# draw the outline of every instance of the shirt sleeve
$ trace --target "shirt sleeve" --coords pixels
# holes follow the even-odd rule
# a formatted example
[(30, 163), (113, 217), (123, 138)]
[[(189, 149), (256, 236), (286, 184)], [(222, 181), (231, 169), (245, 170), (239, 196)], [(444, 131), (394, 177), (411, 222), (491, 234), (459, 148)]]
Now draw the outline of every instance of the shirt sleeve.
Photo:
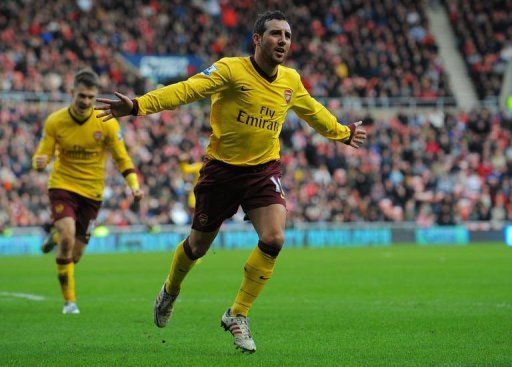
[(133, 163), (130, 157), (127, 152), (124, 142), (121, 130), (118, 122), (115, 120), (108, 124), (109, 128), (109, 134), (107, 142), (107, 147), (111, 154), (117, 166), (119, 171), (126, 177), (129, 173), (135, 172)]
[(321, 104), (312, 97), (311, 96), (301, 82), (299, 77), (297, 92), (295, 94), (292, 100), (292, 105), (291, 109), (303, 120), (320, 134), (332, 140), (342, 141), (345, 142), (350, 136), (350, 128), (347, 126), (339, 123), (336, 117), (332, 114)]
[(229, 83), (231, 79), (231, 74), (229, 66), (225, 59), (221, 59), (202, 72), (191, 77), (185, 81), (173, 84), (151, 91), (140, 97), (136, 98), (138, 105), (138, 115), (146, 115), (166, 110), (170, 110), (174, 109), (180, 105), (191, 103), (198, 100), (206, 98), (229, 87)]
[(47, 119), (44, 124), (43, 133), (41, 140), (32, 158), (33, 167), (35, 164), (35, 159), (37, 156), (46, 155), (48, 156), (48, 164), (52, 159), (54, 155), (56, 143), (56, 135), (54, 130), (54, 124), (51, 123), (49, 119)]

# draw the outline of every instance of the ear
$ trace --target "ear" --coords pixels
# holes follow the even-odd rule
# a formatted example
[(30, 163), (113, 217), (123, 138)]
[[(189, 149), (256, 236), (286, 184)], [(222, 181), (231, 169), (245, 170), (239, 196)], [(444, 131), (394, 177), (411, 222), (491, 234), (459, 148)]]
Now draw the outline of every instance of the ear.
[(256, 46), (257, 45), (261, 46), (261, 36), (259, 34), (255, 33), (254, 33), (252, 37), (253, 43)]

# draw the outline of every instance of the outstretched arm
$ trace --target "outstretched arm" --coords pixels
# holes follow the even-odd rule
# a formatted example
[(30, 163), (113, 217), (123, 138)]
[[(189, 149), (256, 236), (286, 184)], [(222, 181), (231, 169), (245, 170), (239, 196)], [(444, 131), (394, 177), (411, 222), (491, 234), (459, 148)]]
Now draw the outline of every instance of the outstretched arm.
[(169, 85), (149, 92), (142, 96), (132, 100), (128, 97), (118, 92), (114, 92), (118, 99), (112, 99), (98, 98), (97, 101), (105, 104), (94, 109), (104, 111), (96, 116), (106, 122), (114, 117), (121, 117), (129, 115), (146, 115), (159, 112), (165, 110), (171, 110), (181, 105), (187, 104), (198, 100), (206, 98), (229, 87), (231, 73), (228, 65), (223, 58), (206, 70), (191, 77), (185, 81)]
[(312, 128), (322, 135), (332, 140), (340, 141), (357, 149), (366, 139), (366, 130), (361, 126), (363, 121), (360, 121), (346, 125), (340, 124), (335, 116), (331, 113), (321, 104), (313, 98), (312, 98), (303, 85), (299, 77), (298, 82), (297, 90), (294, 94), (291, 107), (301, 119), (305, 120)]
[(331, 140), (340, 141), (357, 149), (366, 141), (366, 131), (362, 126), (362, 121), (359, 121), (346, 125), (339, 123), (335, 116), (330, 113), (327, 109), (308, 95), (305, 100), (303, 105), (294, 106), (294, 110), (300, 118), (304, 120), (319, 133)]

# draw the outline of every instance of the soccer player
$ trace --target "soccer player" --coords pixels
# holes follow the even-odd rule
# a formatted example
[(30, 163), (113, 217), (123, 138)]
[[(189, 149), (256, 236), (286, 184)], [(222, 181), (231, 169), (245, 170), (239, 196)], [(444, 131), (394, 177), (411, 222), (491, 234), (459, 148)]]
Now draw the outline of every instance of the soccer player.
[(183, 280), (199, 258), (205, 255), (224, 220), (231, 217), (241, 205), (258, 234), (259, 241), (245, 264), (243, 280), (233, 303), (221, 317), (221, 325), (233, 335), (235, 346), (245, 352), (255, 352), (256, 346), (250, 332), (248, 314), (254, 302), (272, 275), (278, 255), (284, 243), (285, 220), (286, 216), (285, 193), (281, 184), (280, 149), (279, 137), (287, 112), (291, 109), (318, 132), (328, 138), (358, 148), (367, 138), (360, 121), (343, 126), (328, 110), (309, 95), (296, 71), (282, 65), (290, 48), (292, 33), (285, 15), (278, 10), (261, 14), (255, 22), (253, 35), (254, 53), (251, 57), (234, 57), (221, 59), (205, 70), (185, 81), (159, 88), (133, 100), (117, 92), (118, 99), (97, 99), (106, 105), (96, 108), (103, 111), (97, 115), (105, 120), (128, 115), (147, 115), (206, 98), (211, 96), (211, 119), (212, 133), (198, 182), (195, 187), (196, 205), (190, 234), (177, 246), (167, 278), (155, 301), (154, 310), (154, 321), (158, 327), (164, 327), (171, 316)]
[[(179, 159), (180, 161), (180, 168), (184, 176), (193, 175), (193, 183), (195, 187), (199, 178), (200, 172), (201, 167), (202, 169), (202, 162), (192, 162), (191, 159), (187, 153), (185, 153), (180, 155)], [(187, 199), (189, 209), (193, 216), (195, 207), (196, 201), (195, 195), (193, 190), (190, 190), (188, 197), (188, 201)]]
[(75, 74), (71, 105), (52, 113), (45, 122), (43, 135), (32, 161), (34, 169), (43, 171), (55, 155), (55, 161), (49, 179), (48, 187), (53, 225), (57, 232), (57, 236), (51, 236), (57, 243), (57, 252), (56, 257), (57, 273), (65, 303), (62, 312), (66, 314), (78, 314), (79, 310), (76, 303), (74, 269), (74, 265), (79, 261), (88, 242), (93, 225), (101, 205), (104, 187), (106, 154), (109, 150), (132, 193), (135, 201), (139, 201), (143, 196), (133, 164), (126, 150), (118, 122), (104, 123), (94, 115), (94, 104), (98, 92), (99, 78), (92, 70), (84, 69)]

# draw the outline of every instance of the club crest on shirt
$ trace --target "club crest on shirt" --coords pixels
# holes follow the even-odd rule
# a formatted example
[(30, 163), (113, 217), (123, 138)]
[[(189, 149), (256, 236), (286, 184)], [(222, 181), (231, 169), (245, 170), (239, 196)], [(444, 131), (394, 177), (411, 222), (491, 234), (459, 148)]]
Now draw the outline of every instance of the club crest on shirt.
[(100, 142), (103, 136), (103, 133), (100, 131), (94, 131), (93, 133), (93, 137), (96, 142)]
[(284, 92), (284, 97), (287, 104), (290, 102), (292, 95), (293, 91), (290, 89), (286, 89)]
[(58, 214), (63, 213), (61, 212), (65, 209), (64, 208), (63, 204), (57, 204), (55, 207), (55, 212)]

